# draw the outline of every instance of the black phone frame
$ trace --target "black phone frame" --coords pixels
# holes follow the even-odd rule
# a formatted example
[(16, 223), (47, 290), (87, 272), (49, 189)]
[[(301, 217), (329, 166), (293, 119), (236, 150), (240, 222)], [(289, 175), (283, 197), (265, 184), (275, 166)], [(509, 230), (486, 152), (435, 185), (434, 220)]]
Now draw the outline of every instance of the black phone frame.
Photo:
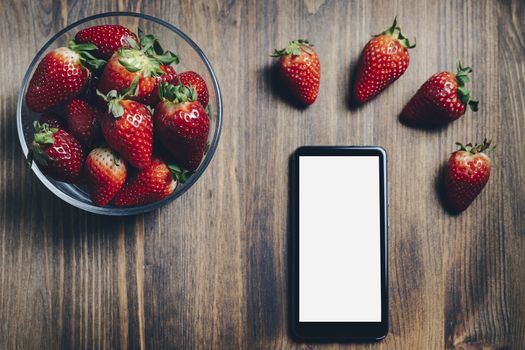
[[(334, 341), (338, 342), (357, 341), (375, 341), (383, 339), (388, 333), (388, 228), (388, 206), (387, 153), (382, 147), (374, 146), (304, 146), (299, 148), (293, 153), (291, 161), (291, 241), (290, 277), (291, 287), (290, 320), (292, 337), (300, 341), (317, 341), (321, 342)], [(303, 156), (378, 156), (380, 164), (380, 200), (381, 282), (381, 322), (299, 322), (299, 158)]]

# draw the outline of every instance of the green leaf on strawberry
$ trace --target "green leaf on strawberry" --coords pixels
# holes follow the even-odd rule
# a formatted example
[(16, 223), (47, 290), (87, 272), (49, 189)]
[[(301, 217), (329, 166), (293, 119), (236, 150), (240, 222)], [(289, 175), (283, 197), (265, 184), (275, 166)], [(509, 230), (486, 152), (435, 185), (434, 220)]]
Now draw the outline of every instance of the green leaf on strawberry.
[(193, 173), (183, 169), (179, 166), (175, 164), (169, 164), (168, 166), (172, 175), (177, 182), (181, 183), (185, 183)]
[(53, 144), (54, 142), (53, 134), (57, 132), (59, 130), (56, 128), (49, 128), (49, 127), (47, 123), (41, 124), (37, 121), (35, 121), (33, 125), (34, 125), (35, 130), (34, 141), (40, 144)]
[(459, 59), (457, 65), (457, 70), (456, 79), (458, 86), (457, 91), (458, 97), (465, 106), (469, 106), (473, 112), (478, 111), (478, 107), (479, 101), (471, 99), (470, 91), (465, 86), (466, 83), (470, 82), (469, 74), (473, 71), (471, 67), (463, 67)]
[(98, 90), (96, 92), (102, 99), (108, 103), (108, 113), (112, 114), (115, 118), (119, 118), (123, 115), (125, 111), (120, 102), (122, 100), (127, 97), (132, 97), (137, 95), (139, 87), (138, 84), (139, 78), (137, 75), (133, 80), (129, 87), (123, 90), (122, 90), (120, 94), (115, 90), (110, 90), (106, 96)]
[(456, 145), (459, 146), (460, 150), (468, 152), (472, 154), (480, 153), (484, 152), (485, 153), (489, 152), (495, 149), (495, 146), (490, 147), (492, 140), (487, 140), (489, 139), (485, 138), (482, 143), (478, 143), (474, 145), (471, 143), (463, 144), (459, 142), (456, 142)]
[(409, 39), (402, 33), (400, 28), (397, 23), (397, 15), (394, 19), (393, 25), (381, 33), (373, 36), (376, 37), (383, 35), (390, 37), (399, 41), (405, 48), (409, 48), (410, 49), (416, 47), (416, 42), (415, 44), (416, 39), (414, 37), (414, 44), (410, 45)]
[(287, 47), (282, 49), (275, 49), (273, 54), (271, 54), (271, 57), (278, 57), (288, 55), (300, 56), (302, 50), (303, 51), (310, 55), (313, 55), (313, 52), (311, 48), (314, 45), (308, 42), (310, 41), (303, 39), (296, 40), (290, 41)]
[(37, 120), (33, 124), (35, 131), (34, 138), (32, 144), (31, 150), (29, 151), (27, 161), (29, 166), (31, 166), (34, 159), (40, 164), (47, 166), (49, 162), (55, 160), (47, 154), (41, 147), (43, 145), (53, 145), (55, 142), (55, 138), (52, 136), (59, 130), (56, 128), (49, 128), (47, 123), (40, 124)]
[(80, 59), (82, 63), (87, 65), (91, 68), (97, 70), (103, 67), (106, 63), (106, 60), (98, 59), (91, 54), (90, 51), (95, 51), (98, 49), (97, 46), (91, 43), (86, 43), (78, 44), (73, 40), (68, 41), (68, 48), (76, 52), (80, 55)]
[(193, 86), (189, 85), (188, 86), (181, 84), (175, 86), (166, 82), (159, 85), (158, 93), (161, 100), (167, 100), (174, 103), (183, 103), (188, 101), (192, 102), (198, 100), (198, 95), (196, 90)]
[(178, 56), (171, 52), (163, 50), (159, 42), (157, 37), (151, 34), (145, 35), (140, 28), (138, 31), (139, 41), (139, 45), (135, 42), (129, 44), (130, 48), (122, 48), (118, 51), (122, 57), (119, 61), (128, 71), (133, 72), (144, 70), (144, 76), (159, 76), (165, 74), (160, 67), (161, 64), (166, 64), (168, 65), (173, 63), (178, 64), (179, 60)]
[(132, 62), (134, 61), (129, 62), (125, 60), (121, 59), (120, 58), (119, 63), (122, 65), (130, 72), (136, 72), (141, 70), (142, 68), (139, 64)]
[(153, 56), (156, 60), (163, 64), (167, 64), (178, 63), (179, 61), (178, 57), (173, 53), (169, 51), (167, 51), (162, 54), (157, 54)]

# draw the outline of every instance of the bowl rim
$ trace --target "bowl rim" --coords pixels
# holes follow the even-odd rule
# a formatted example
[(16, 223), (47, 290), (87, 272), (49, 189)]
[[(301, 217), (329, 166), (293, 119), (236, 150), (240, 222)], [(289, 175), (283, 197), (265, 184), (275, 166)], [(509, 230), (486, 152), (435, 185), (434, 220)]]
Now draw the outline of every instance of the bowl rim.
[(28, 149), (25, 138), (22, 120), (22, 110), (24, 98), (24, 92), (29, 82), (31, 72), (35, 66), (41, 59), (46, 50), (61, 36), (72, 29), (84, 23), (102, 18), (119, 16), (122, 17), (135, 17), (151, 21), (163, 26), (173, 31), (190, 45), (199, 56), (205, 65), (211, 77), (213, 87), (215, 91), (218, 109), (216, 128), (207, 153), (198, 169), (182, 187), (179, 191), (176, 190), (171, 196), (167, 197), (160, 201), (140, 206), (118, 208), (116, 207), (98, 207), (93, 204), (85, 203), (67, 195), (54, 185), (40, 170), (36, 164), (32, 164), (31, 168), (41, 182), (54, 194), (69, 204), (82, 210), (97, 214), (112, 216), (124, 216), (142, 214), (159, 208), (181, 196), (198, 180), (207, 168), (213, 157), (219, 142), (222, 126), (222, 118), (223, 108), (221, 90), (215, 73), (207, 57), (197, 44), (189, 37), (177, 27), (161, 19), (148, 15), (134, 12), (122, 11), (115, 11), (101, 13), (86, 17), (66, 26), (48, 39), (43, 46), (39, 49), (30, 63), (24, 75), (18, 95), (16, 112), (18, 136), (24, 156), (27, 158), (28, 154)]

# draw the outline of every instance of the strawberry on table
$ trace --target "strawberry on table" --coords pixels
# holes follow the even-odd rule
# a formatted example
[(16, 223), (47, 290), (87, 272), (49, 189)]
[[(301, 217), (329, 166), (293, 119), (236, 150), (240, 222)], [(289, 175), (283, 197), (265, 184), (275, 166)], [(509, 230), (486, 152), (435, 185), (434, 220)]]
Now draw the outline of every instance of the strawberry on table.
[(495, 147), (490, 148), (490, 142), (485, 139), (482, 144), (471, 145), (470, 143), (465, 145), (457, 143), (460, 149), (452, 154), (448, 162), (445, 172), (445, 194), (448, 207), (452, 212), (457, 213), (464, 211), (480, 193), (488, 181), (490, 176), (491, 161), (485, 152)]
[(62, 119), (56, 114), (52, 112), (45, 112), (40, 116), (38, 121), (40, 125), (47, 124), (49, 129), (50, 128), (64, 129), (64, 123)]
[(197, 91), (191, 86), (185, 86), (181, 84), (174, 86), (164, 82), (159, 89), (159, 93), (161, 100), (155, 108), (154, 115), (155, 132), (158, 136), (161, 142), (167, 149), (178, 163), (184, 168), (191, 171), (196, 170), (200, 163), (204, 155), (208, 138), (209, 128), (209, 119), (204, 109), (198, 100)]
[(106, 206), (122, 187), (126, 180), (127, 172), (125, 161), (118, 156), (115, 152), (108, 147), (100, 147), (92, 150), (88, 155), (85, 164), (85, 170), (84, 170), (91, 199), (96, 206)]
[(309, 105), (314, 103), (318, 95), (320, 83), (320, 60), (312, 45), (306, 40), (299, 39), (290, 42), (286, 48), (279, 50), (275, 50), (271, 57), (279, 57), (278, 66), (282, 79), (292, 95), (296, 97), (302, 104)]
[(56, 128), (51, 128), (46, 124), (41, 124), (35, 121), (34, 125), (35, 129), (34, 139), (32, 143), (28, 158), (30, 165), (33, 160), (38, 164), (42, 172), (48, 176), (56, 180), (71, 183), (80, 183), (85, 156), (81, 144), (71, 135), (62, 129)]
[(108, 144), (133, 166), (137, 168), (145, 168), (151, 162), (153, 143), (153, 121), (150, 111), (142, 104), (136, 101), (125, 99), (130, 94), (137, 93), (137, 77), (128, 88), (120, 95), (114, 90), (110, 91), (107, 95), (98, 94), (107, 102), (108, 108), (108, 113), (103, 114), (99, 120), (104, 138)]
[(89, 27), (79, 31), (75, 36), (75, 41), (78, 43), (90, 43), (96, 45), (98, 49), (95, 52), (96, 55), (107, 60), (119, 49), (122, 47), (130, 48), (130, 41), (137, 43), (138, 41), (134, 33), (133, 33), (126, 27), (119, 25), (99, 25), (95, 26)]
[(112, 202), (115, 206), (129, 206), (142, 205), (158, 201), (172, 194), (176, 187), (178, 182), (185, 182), (186, 176), (178, 166), (168, 164), (158, 157), (153, 157), (151, 164), (147, 167), (141, 170), (127, 182), (119, 193), (115, 197)]
[(152, 35), (141, 36), (139, 44), (130, 41), (131, 48), (121, 48), (111, 57), (106, 65), (99, 82), (98, 90), (105, 94), (112, 90), (120, 92), (128, 87), (136, 77), (138, 80), (138, 91), (136, 95), (133, 99), (142, 103), (150, 105), (158, 101), (158, 96), (157, 92), (159, 83), (166, 82), (174, 82), (177, 76), (175, 71), (171, 64), (178, 63), (178, 57), (169, 51), (164, 51), (160, 46), (157, 39)]
[(467, 105), (474, 111), (478, 111), (478, 101), (472, 100), (469, 91), (464, 85), (470, 81), (468, 74), (472, 72), (471, 67), (463, 67), (459, 61), (456, 74), (449, 72), (441, 72), (434, 75), (425, 82), (407, 104), (401, 114), (401, 120), (410, 124), (426, 126), (437, 126), (446, 124), (459, 118), (466, 112)]
[(90, 78), (91, 74), (87, 66), (97, 69), (104, 65), (105, 61), (97, 59), (89, 52), (98, 49), (94, 44), (77, 44), (73, 41), (69, 41), (69, 47), (60, 47), (48, 53), (39, 63), (29, 83), (26, 95), (26, 103), (29, 109), (35, 112), (43, 112), (53, 108), (73, 98), (82, 92), (87, 85)]
[(363, 103), (371, 99), (377, 95), (401, 76), (408, 67), (410, 58), (407, 50), (416, 46), (410, 45), (409, 41), (402, 33), (395, 18), (392, 26), (369, 41), (363, 50), (358, 65), (356, 79), (354, 86), (354, 97), (357, 102)]
[(208, 105), (209, 99), (209, 94), (207, 86), (204, 80), (198, 73), (191, 71), (186, 71), (178, 75), (178, 82), (183, 85), (187, 86), (191, 85), (196, 91), (198, 96), (198, 100), (205, 109)]
[(104, 113), (95, 107), (80, 99), (72, 99), (66, 106), (66, 119), (69, 132), (74, 136), (86, 147), (90, 148), (100, 132), (99, 119), (103, 118)]

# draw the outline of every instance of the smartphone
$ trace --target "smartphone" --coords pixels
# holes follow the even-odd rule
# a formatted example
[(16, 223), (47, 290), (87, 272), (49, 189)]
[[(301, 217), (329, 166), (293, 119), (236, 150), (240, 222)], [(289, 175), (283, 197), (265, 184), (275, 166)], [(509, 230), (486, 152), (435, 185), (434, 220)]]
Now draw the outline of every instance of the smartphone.
[(387, 246), (388, 209), (387, 164), (386, 151), (380, 147), (316, 146), (305, 146), (297, 149), (292, 157), (291, 196), (291, 302), (291, 333), (294, 338), (303, 341), (360, 341), (384, 339), (388, 331)]

